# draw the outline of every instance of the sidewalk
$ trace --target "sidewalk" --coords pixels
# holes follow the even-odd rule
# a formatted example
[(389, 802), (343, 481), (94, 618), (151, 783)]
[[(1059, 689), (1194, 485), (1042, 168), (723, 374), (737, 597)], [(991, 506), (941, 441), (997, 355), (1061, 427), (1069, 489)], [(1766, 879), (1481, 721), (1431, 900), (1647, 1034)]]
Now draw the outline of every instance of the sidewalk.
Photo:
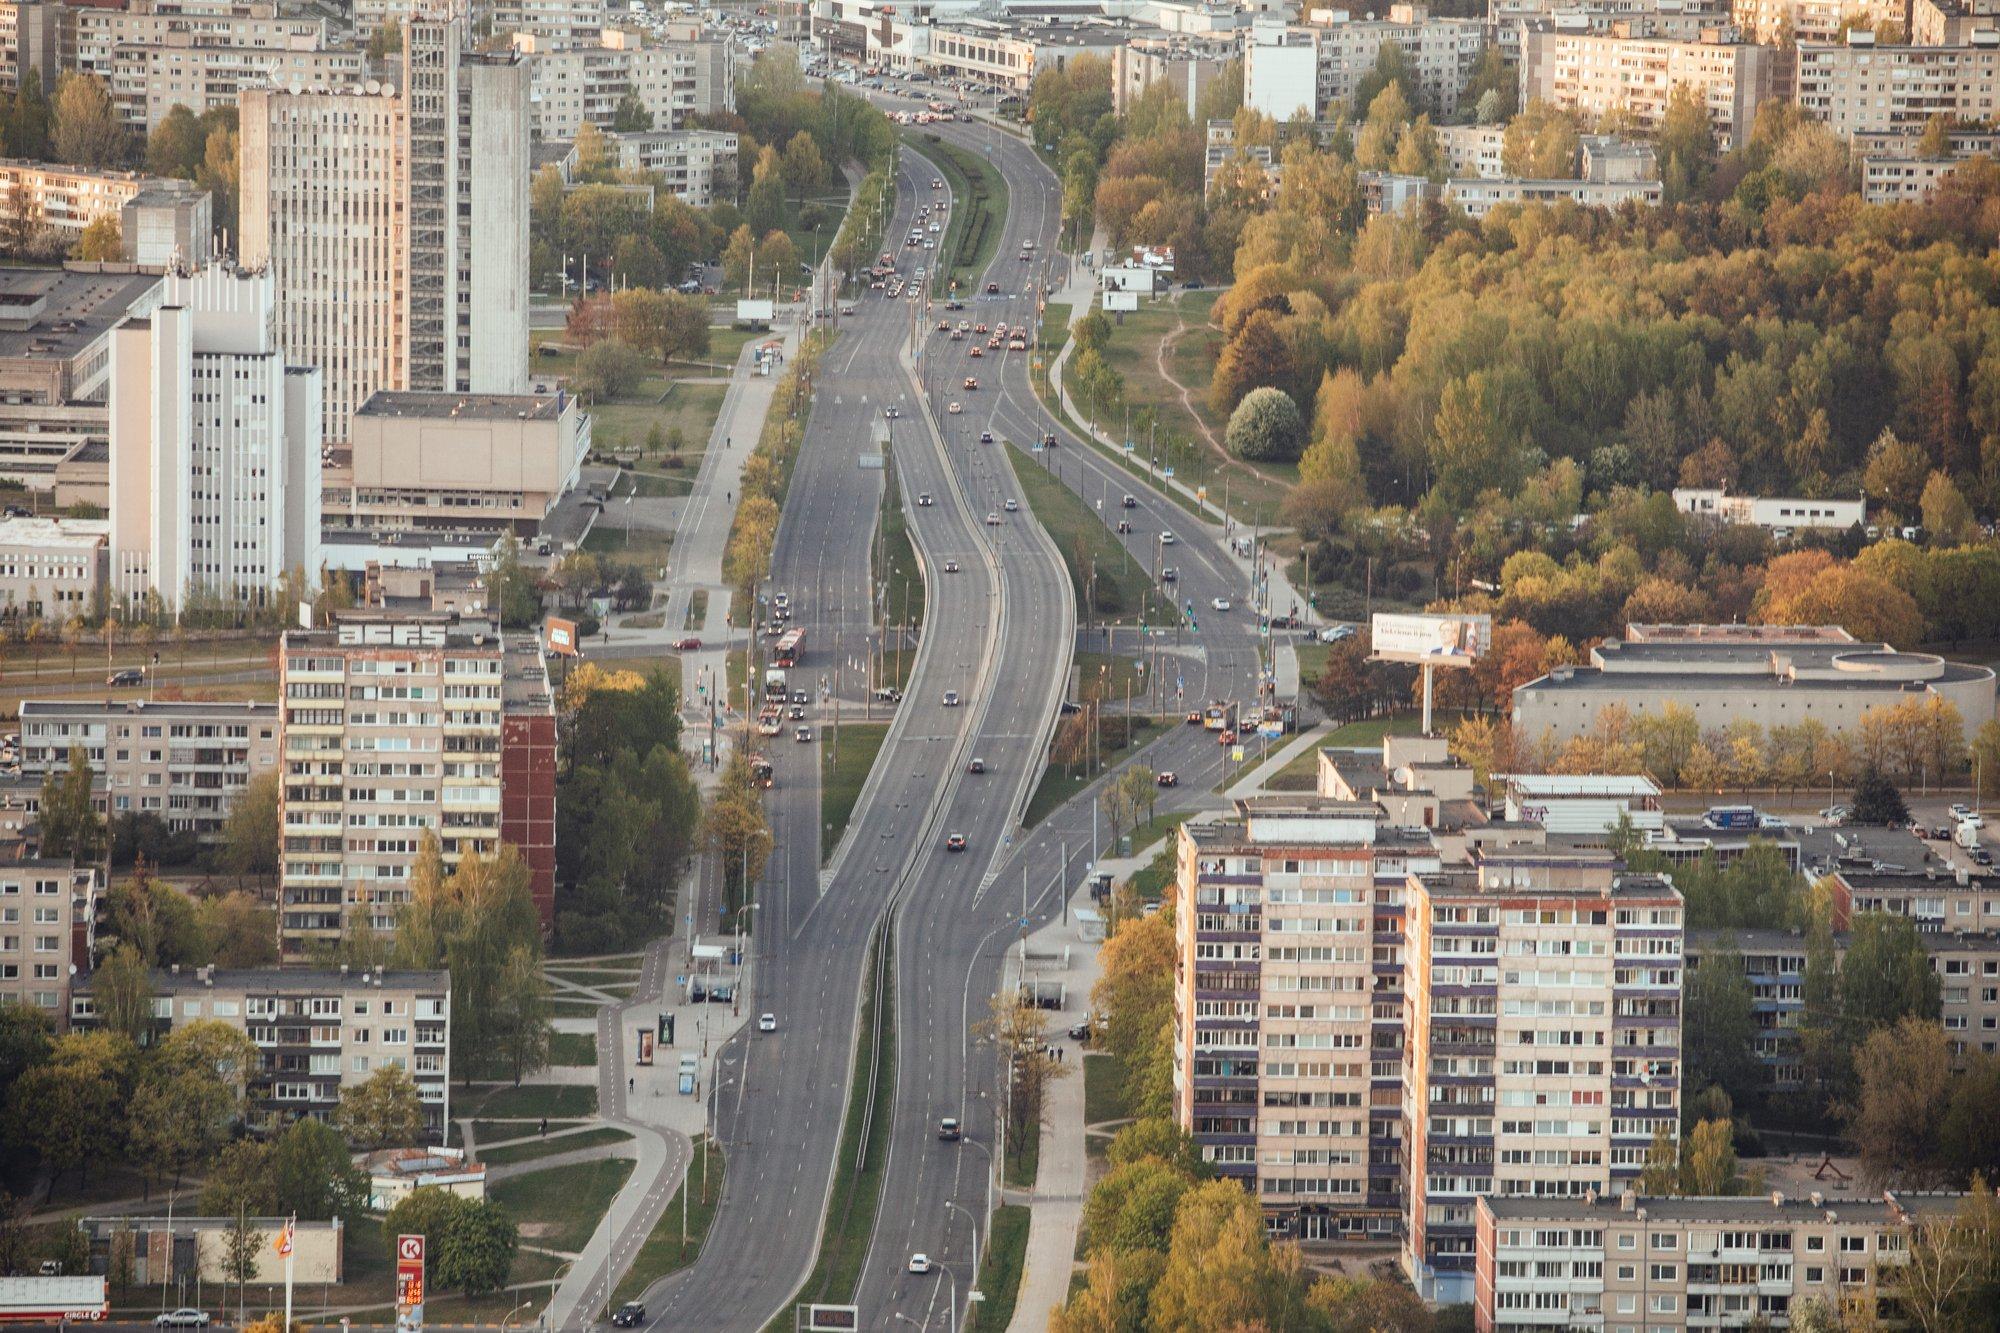
[(1322, 722), (1297, 735), (1276, 750), (1262, 763), (1244, 774), (1226, 790), (1225, 795), (1231, 799), (1258, 794), (1265, 782), (1300, 754), (1321, 744), (1334, 728), (1332, 722)]

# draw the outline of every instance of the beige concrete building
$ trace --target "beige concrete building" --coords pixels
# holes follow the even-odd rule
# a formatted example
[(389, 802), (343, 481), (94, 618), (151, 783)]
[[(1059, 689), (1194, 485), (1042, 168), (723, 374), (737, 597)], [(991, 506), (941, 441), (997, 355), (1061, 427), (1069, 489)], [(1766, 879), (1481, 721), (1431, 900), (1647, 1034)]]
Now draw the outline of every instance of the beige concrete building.
[(58, 1032), (68, 1023), (72, 976), (90, 967), (101, 888), (95, 867), (76, 868), (69, 860), (0, 858), (0, 1006), (21, 1005), (43, 1010)]
[(609, 130), (622, 99), (635, 96), (651, 115), (654, 129), (683, 129), (691, 116), (716, 114), (735, 110), (733, 47), (722, 37), (647, 45), (634, 35), (606, 29), (597, 44), (562, 46), (524, 36), (515, 38), (515, 48), (524, 54), (529, 73), (529, 111), (534, 137), (544, 141), (573, 139), (585, 122)]
[(377, 389), (514, 394), (527, 388), (528, 79), (525, 66), (511, 54), (477, 55), (467, 50), (464, 21), (456, 17), (410, 21), (399, 87), (374, 83), (250, 89), (241, 96), (241, 253), (244, 266), (269, 268), (278, 282), (280, 343), (292, 363), (319, 367), (325, 382), (324, 438), (344, 442), (353, 413)]
[[(245, 1033), (258, 1051), (258, 1066), (248, 1076), (248, 1120), (259, 1128), (274, 1128), (304, 1117), (328, 1119), (337, 1107), (341, 1087), (363, 1082), (382, 1067), (401, 1067), (415, 1080), (429, 1133), (440, 1135), (449, 1122), (451, 983), (446, 971), (255, 969), (206, 968), (155, 970), (151, 976), (154, 1027), (149, 1040), (160, 1041), (181, 1024), (206, 1020), (220, 1021)], [(89, 1030), (99, 1022), (91, 975), (79, 977), (71, 1003), (72, 1025)]]
[(1846, 45), (1801, 43), (1797, 50), (1794, 99), (1802, 111), (1822, 121), (1843, 138), (1866, 132), (1919, 134), (1934, 116), (1941, 115), (1968, 122), (1987, 123), (2000, 113), (2000, 29), (1974, 33), (1969, 44), (1957, 46), (1879, 46), (1862, 34), (1851, 34)]
[(38, 780), (68, 770), (71, 749), (81, 748), (96, 773), (109, 815), (152, 814), (164, 820), (170, 828), (210, 839), (220, 834), (236, 797), (253, 778), (278, 773), (278, 705), (258, 702), (23, 700), (20, 707), (22, 776)]
[(503, 840), (517, 847), (533, 874), (535, 899), (546, 923), (553, 919), (554, 715), (545, 666), (533, 633), (504, 638), (492, 622), (439, 614), (355, 612), (324, 629), (288, 631), (281, 650), (282, 748), (280, 941), (291, 958), (352, 928), (388, 932), (410, 894), (408, 876), (425, 831), (435, 832), (448, 866), (471, 854), (494, 857)]
[[(32, 232), (46, 229), (69, 237), (80, 235), (90, 223), (104, 217), (120, 218), (124, 208), (143, 193), (160, 192), (208, 200), (206, 191), (195, 191), (188, 182), (162, 180), (127, 171), (99, 171), (13, 159), (0, 159), (0, 223)], [(140, 261), (164, 263), (164, 258)]]
[(1601, 707), (1617, 703), (1636, 717), (1674, 702), (1689, 708), (1703, 731), (1720, 730), (1741, 718), (1767, 728), (1816, 719), (1837, 735), (1854, 729), (1870, 709), (1936, 696), (1957, 707), (1968, 738), (1995, 715), (1995, 674), (1992, 668), (1949, 661), (1933, 654), (1901, 652), (1885, 644), (1858, 642), (1838, 627), (1628, 625), (1626, 640), (1601, 643), (1591, 650), (1588, 665), (1559, 668), (1515, 689), (1513, 718), (1518, 735), (1562, 739), (1591, 730)]
[(348, 450), (335, 454), (326, 473), (324, 522), (328, 529), (401, 530), (532, 534), (562, 496), (574, 487), (591, 439), (591, 418), (570, 395), (468, 395), (379, 392), (370, 397), (353, 419)]
[(0, 90), (10, 95), (17, 91), (23, 74), (30, 71), (36, 74), (44, 90), (52, 93), (62, 62), (63, 34), (73, 10), (58, 0), (5, 0), (0, 6)]
[(288, 571), (312, 576), (318, 570), (323, 381), (318, 369), (288, 364), (278, 337), (279, 298), (273, 274), (216, 265), (166, 276), (159, 307), (146, 319), (127, 319), (112, 333), (109, 407), (110, 593), (124, 606), (154, 598), (169, 611), (190, 605), (265, 606)]
[(44, 492), (54, 488), (58, 465), (87, 443), (103, 444), (108, 438), (109, 341), (112, 327), (128, 315), (144, 316), (158, 304), (162, 282), (159, 273), (112, 266), (72, 265), (62, 268), (0, 269), (0, 477)]
[(606, 25), (606, 5), (604, 0), (500, 0), (487, 10), (493, 32), (502, 34), (523, 33), (556, 46), (595, 45)]
[(695, 208), (708, 208), (721, 199), (733, 199), (740, 170), (737, 135), (723, 130), (656, 130), (606, 134), (607, 145), (620, 170), (651, 172), (668, 191)]
[(1342, 802), (1312, 795), (1239, 800), (1233, 819), (1183, 825), (1178, 849), (1174, 1045), (1174, 1113), (1219, 1175), (1252, 1191), (1276, 1228), (1303, 1239), (1386, 1238), (1398, 1231), (1401, 1197), (1397, 1166), (1402, 1072), (1402, 885), (1408, 874), (1436, 870), (1438, 855), (1425, 831), (1395, 828), (1372, 802)]
[(1331, 11), (1333, 22), (1253, 29), (1244, 50), (1245, 104), (1282, 122), (1291, 118), (1303, 106), (1314, 120), (1331, 119), (1345, 110), (1359, 119), (1368, 109), (1350, 107), (1356, 87), (1374, 67), (1385, 44), (1399, 46), (1416, 74), (1423, 108), (1435, 115), (1453, 116), (1484, 42), (1482, 19), (1433, 17), (1422, 4), (1391, 4), (1385, 18), (1351, 17), (1346, 10)]
[(1453, 1304), (1472, 1298), (1476, 1206), (1482, 1196), (1602, 1197), (1637, 1179), (1656, 1129), (1679, 1133), (1683, 912), (1681, 895), (1667, 878), (1625, 874), (1607, 851), (1522, 848), (1480, 852), (1470, 868), (1410, 874), (1405, 901), (1405, 1049), (1402, 1103), (1406, 1269), (1426, 1299)]
[(1727, 148), (1749, 132), (1760, 104), (1773, 95), (1779, 55), (1775, 48), (1721, 39), (1722, 33), (1710, 33), (1714, 40), (1689, 41), (1556, 30), (1528, 32), (1524, 37), (1520, 75), (1521, 104), (1540, 99), (1593, 120), (1615, 112), (1628, 115), (1638, 127), (1652, 131), (1660, 126), (1673, 88), (1684, 84), (1699, 92), (1722, 146)]
[(93, 614), (105, 571), (110, 524), (106, 521), (57, 518), (0, 518), (0, 621), (23, 620), (67, 621), (71, 616)]
[(1884, 1314), (1877, 1302), (1884, 1267), (1907, 1263), (1912, 1224), (1954, 1213), (1964, 1196), (1887, 1193), (1875, 1198), (1830, 1198), (1819, 1196), (1639, 1197), (1622, 1192), (1586, 1199), (1499, 1197), (1478, 1200), (1474, 1316), (1478, 1333), (1528, 1333), (1548, 1329), (1632, 1333), (1786, 1325), (1805, 1301), (1820, 1301), (1844, 1328), (1849, 1310), (1865, 1311), (1865, 1327)]
[(2000, 0), (1911, 0), (1909, 7), (1909, 39), (1913, 44), (1927, 46), (1951, 46), (1969, 44), (1975, 33), (2000, 31)]
[(1826, 42), (1839, 40), (1843, 21), (1852, 20), (1871, 29), (1878, 25), (1903, 24), (1906, 20), (1906, 0), (1733, 0), (1732, 19), (1747, 40), (1778, 47), (1788, 40), (1800, 42)]
[(1152, 38), (1137, 38), (1113, 49), (1111, 58), (1114, 112), (1122, 116), (1135, 100), (1155, 84), (1167, 83), (1190, 117), (1196, 116), (1202, 93), (1237, 54), (1235, 39), (1196, 39), (1176, 34)]
[[(149, 1217), (127, 1215), (81, 1218), (80, 1225), (89, 1238), (93, 1271), (114, 1271), (113, 1253), (130, 1245), (132, 1286), (165, 1286), (169, 1280), (192, 1279), (214, 1284), (219, 1292), (230, 1285), (228, 1250), (239, 1219), (180, 1215)], [(284, 1217), (248, 1217), (243, 1220), (256, 1241), (256, 1272), (245, 1285), (265, 1290), (252, 1300), (261, 1305), (282, 1304), (286, 1265), (273, 1251), (277, 1236), (289, 1223), (292, 1227), (292, 1278), (300, 1286), (343, 1282), (345, 1223), (338, 1217), (324, 1221), (305, 1221)]]

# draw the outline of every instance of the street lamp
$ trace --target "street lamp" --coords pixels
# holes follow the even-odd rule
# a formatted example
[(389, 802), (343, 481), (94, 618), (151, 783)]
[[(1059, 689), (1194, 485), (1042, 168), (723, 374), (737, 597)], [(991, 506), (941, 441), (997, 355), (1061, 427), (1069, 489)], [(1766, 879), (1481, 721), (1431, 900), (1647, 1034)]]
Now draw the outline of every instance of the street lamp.
[(980, 1268), (979, 1255), (980, 1233), (979, 1222), (967, 1209), (947, 1198), (944, 1202), (946, 1207), (964, 1214), (972, 1228), (972, 1281), (976, 1284)]

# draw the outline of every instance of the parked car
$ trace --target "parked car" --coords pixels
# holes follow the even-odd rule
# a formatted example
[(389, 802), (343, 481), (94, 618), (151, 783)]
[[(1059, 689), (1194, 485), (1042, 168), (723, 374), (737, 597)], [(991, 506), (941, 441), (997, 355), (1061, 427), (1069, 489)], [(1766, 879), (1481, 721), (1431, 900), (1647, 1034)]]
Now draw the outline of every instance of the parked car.
[(107, 686), (136, 686), (144, 683), (145, 673), (143, 668), (129, 668), (116, 671), (107, 676), (106, 682)]

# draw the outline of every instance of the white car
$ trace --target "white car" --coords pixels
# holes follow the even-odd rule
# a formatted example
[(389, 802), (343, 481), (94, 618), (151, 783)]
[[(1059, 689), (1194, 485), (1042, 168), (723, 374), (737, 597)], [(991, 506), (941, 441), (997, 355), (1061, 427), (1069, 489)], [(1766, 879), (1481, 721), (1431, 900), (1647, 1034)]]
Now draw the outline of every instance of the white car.
[(1161, 544), (1167, 546), (1175, 545), (1177, 541), (1176, 536), (1171, 530), (1161, 532), (1159, 540)]
[(1323, 628), (1317, 632), (1317, 638), (1324, 643), (1330, 643), (1339, 642), (1354, 636), (1356, 632), (1356, 626), (1349, 624), (1341, 624)]
[(758, 1020), (758, 1028), (761, 1033), (774, 1033), (777, 1029), (777, 1021), (773, 1013), (763, 1013)]
[(957, 415), (962, 413), (962, 406), (958, 401), (953, 401), (948, 404), (948, 413), (952, 415)]
[(908, 1261), (907, 1270), (910, 1274), (923, 1275), (928, 1274), (931, 1270), (931, 1262), (926, 1254), (919, 1252), (912, 1255)]
[(154, 1322), (157, 1327), (207, 1327), (211, 1321), (211, 1315), (205, 1310), (184, 1307), (156, 1316)]
[(1008, 512), (1018, 512), (1018, 502), (1013, 498), (1007, 498), (1004, 503), (1004, 509)]
[(999, 525), (1001, 521), (997, 512), (989, 512), (985, 519), (985, 523), (990, 526), (995, 526)]
[(1211, 606), (1213, 610), (1220, 612), (1230, 611), (1232, 604), (1229, 598), (1217, 597), (1212, 599)]

